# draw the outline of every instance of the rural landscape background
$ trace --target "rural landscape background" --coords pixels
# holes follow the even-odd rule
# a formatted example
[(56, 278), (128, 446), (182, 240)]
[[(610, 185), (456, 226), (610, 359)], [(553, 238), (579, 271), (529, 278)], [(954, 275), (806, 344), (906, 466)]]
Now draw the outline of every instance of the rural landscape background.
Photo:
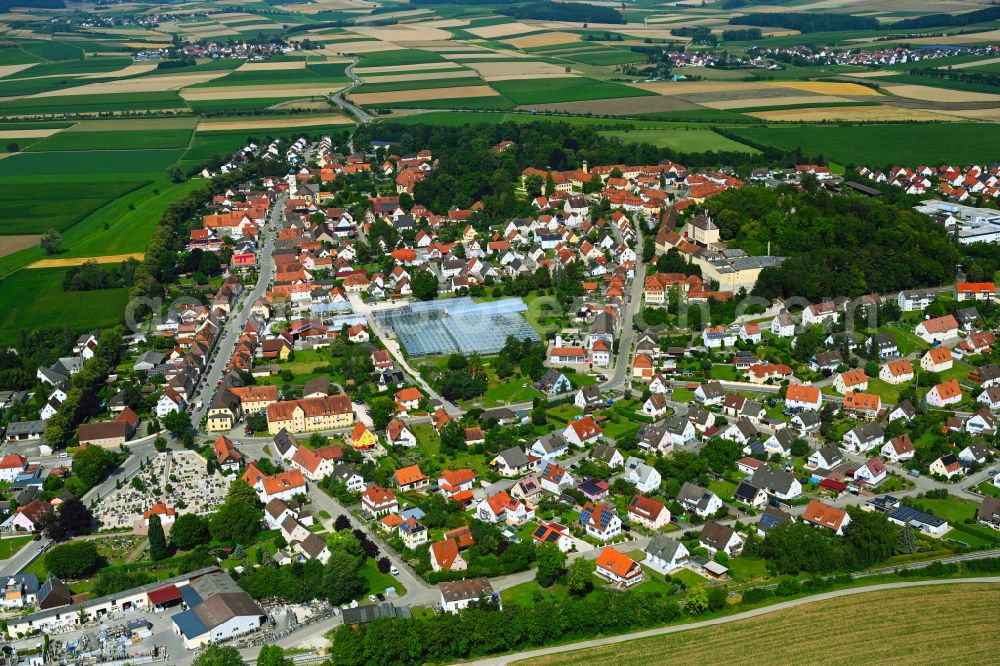
[[(565, 122), (597, 125), (605, 136), (662, 147), (665, 157), (716, 151), (721, 164), (756, 155), (769, 146), (828, 161), (836, 171), (849, 164), (906, 164), (995, 160), (1000, 141), (999, 55), (963, 55), (876, 66), (813, 63), (786, 53), (798, 46), (888, 50), (898, 47), (990, 47), (1000, 36), (995, 8), (977, 0), (873, 0), (670, 2), (586, 2), (589, 12), (561, 3), (327, 0), (304, 3), (257, 2), (65, 3), (61, 0), (3, 1), (0, 22), (0, 215), (0, 305), (9, 314), (0, 325), (0, 343), (12, 343), (21, 331), (73, 321), (77, 327), (99, 327), (117, 321), (128, 297), (125, 287), (90, 291), (83, 297), (60, 288), (69, 266), (93, 258), (107, 262), (140, 257), (164, 208), (200, 186), (188, 177), (254, 139), (350, 129), (359, 118), (343, 112), (327, 96), (349, 88), (346, 98), (379, 121), (440, 124), (530, 122), (554, 116)], [(716, 53), (745, 62), (762, 57), (773, 66), (674, 66), (670, 52)], [(230, 58), (233, 45), (274, 41), (295, 49)], [(165, 63), (148, 55), (175, 44), (205, 47), (195, 56)], [(58, 256), (47, 258), (38, 241), (50, 229), (62, 235)], [(926, 20), (929, 10), (952, 18), (972, 15), (973, 24)], [(960, 76), (914, 75), (914, 68), (964, 73)], [(779, 61), (760, 49), (786, 49)]]
[[(500, 141), (504, 124), (567, 123), (635, 148), (635, 155), (713, 169), (750, 181), (754, 169), (822, 165), (838, 176), (864, 166), (887, 171), (893, 166), (997, 164), (1000, 148), (1000, 5), (984, 0), (657, 0), (554, 2), (502, 2), (486, 0), (272, 0), (187, 2), (0, 0), (0, 309), (0, 348), (17, 345), (42, 330), (66, 330), (67, 336), (120, 323), (132, 290), (129, 275), (148, 250), (167, 209), (203, 188), (232, 154), (252, 142), (263, 148), (276, 138), (332, 136), (334, 145), (361, 152), (382, 140), (397, 141), (402, 155), (426, 149), (432, 128), (483, 124), (479, 152)], [(880, 663), (951, 660), (988, 663), (991, 645), (966, 634), (986, 634), (996, 613), (996, 593), (986, 584), (891, 591), (856, 599), (835, 599), (757, 619), (580, 652), (535, 656), (527, 664), (571, 664), (595, 658), (621, 663), (773, 661), (855, 653), (859, 644)], [(121, 267), (100, 288), (72, 289), (73, 272), (89, 261)], [(861, 603), (895, 620), (872, 646), (871, 617)], [(742, 228), (743, 239), (771, 255), (771, 239)], [(569, 166), (558, 149), (534, 167), (559, 170)], [(914, 650), (914, 636), (935, 651)], [(950, 256), (934, 259), (951, 272)], [(469, 178), (490, 179), (468, 166)], [(808, 248), (795, 245), (799, 265)], [(902, 215), (892, 218), (893, 229), (902, 229)], [(997, 207), (996, 199), (968, 203)]]

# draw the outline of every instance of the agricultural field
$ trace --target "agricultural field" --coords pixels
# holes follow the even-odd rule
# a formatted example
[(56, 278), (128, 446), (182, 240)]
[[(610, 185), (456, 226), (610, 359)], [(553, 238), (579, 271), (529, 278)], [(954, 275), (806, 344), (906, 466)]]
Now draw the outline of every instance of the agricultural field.
[(619, 139), (624, 143), (646, 143), (687, 153), (696, 153), (714, 151), (749, 152), (753, 153), (760, 152), (755, 149), (722, 136), (711, 130), (701, 129), (675, 128), (677, 129), (649, 129), (602, 131), (602, 135)]
[(109, 327), (121, 320), (128, 297), (128, 288), (80, 292), (63, 292), (62, 283), (67, 269), (54, 268), (22, 270), (0, 280), (0, 306), (6, 314), (0, 325), (0, 344), (7, 345), (14, 344), (20, 331), (59, 328), (68, 323), (80, 330)]
[(744, 127), (730, 129), (734, 134), (751, 142), (789, 149), (800, 147), (809, 154), (819, 154), (840, 164), (863, 164), (882, 166), (894, 164), (918, 164), (922, 162), (938, 163), (944, 161), (969, 162), (995, 160), (996, 148), (1000, 143), (1000, 126), (994, 124), (957, 122), (945, 124), (897, 124), (853, 126), (849, 125)]
[[(822, 654), (824, 663), (845, 664), (855, 661), (850, 655), (857, 644), (864, 643), (868, 655), (877, 663), (931, 664), (988, 662), (992, 647), (985, 641), (969, 641), (967, 636), (988, 629), (997, 591), (996, 584), (956, 584), (921, 588), (875, 592), (816, 602), (714, 627), (684, 631), (514, 662), (526, 666), (555, 666), (604, 661), (642, 665), (673, 663), (742, 664), (747, 663), (789, 663), (809, 661)], [(835, 632), (803, 632), (802, 627), (837, 626)], [(871, 641), (872, 628), (878, 626), (879, 640)], [(913, 636), (920, 636), (920, 650), (914, 650)], [(768, 655), (758, 662), (747, 655)], [(866, 608), (865, 613), (854, 612), (860, 607)]]

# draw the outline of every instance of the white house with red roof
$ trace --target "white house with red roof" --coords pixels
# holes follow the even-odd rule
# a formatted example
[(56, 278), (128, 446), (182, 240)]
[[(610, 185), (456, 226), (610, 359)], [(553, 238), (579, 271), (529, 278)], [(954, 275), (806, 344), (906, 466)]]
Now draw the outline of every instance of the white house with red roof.
[(587, 415), (579, 419), (574, 420), (569, 423), (563, 432), (565, 439), (572, 444), (582, 447), (589, 443), (595, 442), (602, 436), (603, 432), (594, 420), (592, 416)]
[(27, 466), (27, 460), (24, 456), (13, 453), (5, 454), (0, 461), (0, 482), (14, 482), (17, 478)]
[(863, 480), (870, 485), (875, 485), (884, 481), (887, 475), (887, 469), (881, 458), (876, 456), (869, 459), (855, 471), (854, 478), (857, 480)]

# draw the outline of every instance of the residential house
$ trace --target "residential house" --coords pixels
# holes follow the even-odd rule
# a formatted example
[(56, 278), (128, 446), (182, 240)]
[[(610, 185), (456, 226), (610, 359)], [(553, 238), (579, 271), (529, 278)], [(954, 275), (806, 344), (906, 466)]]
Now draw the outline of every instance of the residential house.
[(951, 379), (936, 385), (930, 389), (926, 395), (926, 400), (929, 405), (936, 407), (944, 407), (961, 402), (963, 395), (961, 387), (956, 379)]
[(915, 449), (908, 434), (903, 434), (892, 439), (884, 444), (880, 451), (881, 455), (892, 463), (901, 463), (913, 459), (915, 453)]
[(687, 548), (681, 543), (659, 532), (649, 542), (644, 551), (646, 557), (643, 564), (663, 574), (671, 574), (684, 566), (689, 556)]
[(704, 525), (699, 537), (699, 544), (707, 550), (710, 556), (714, 556), (718, 552), (723, 552), (732, 557), (740, 554), (744, 543), (743, 539), (739, 536), (732, 527), (708, 520)]
[(678, 493), (677, 500), (685, 510), (693, 513), (702, 518), (706, 518), (716, 513), (722, 506), (722, 500), (714, 493), (689, 482), (685, 482)]
[(641, 566), (629, 557), (609, 546), (604, 548), (597, 558), (595, 565), (595, 575), (619, 586), (631, 587), (643, 581), (643, 574)]
[(614, 506), (605, 502), (598, 504), (589, 501), (584, 504), (577, 523), (590, 536), (602, 541), (608, 541), (621, 533), (622, 522)]
[(655, 468), (645, 463), (643, 459), (633, 456), (626, 459), (622, 478), (626, 481), (636, 486), (638, 491), (647, 494), (655, 492), (659, 488), (661, 481), (661, 475)]
[(844, 509), (831, 506), (817, 500), (811, 500), (807, 506), (803, 516), (804, 521), (818, 527), (831, 530), (838, 536), (843, 536), (843, 529), (850, 521), (850, 517)]

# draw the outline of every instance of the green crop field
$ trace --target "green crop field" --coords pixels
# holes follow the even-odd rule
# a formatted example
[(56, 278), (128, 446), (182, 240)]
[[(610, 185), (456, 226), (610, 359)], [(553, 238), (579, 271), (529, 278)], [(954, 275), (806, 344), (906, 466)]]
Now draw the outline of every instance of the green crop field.
[(61, 328), (68, 324), (75, 331), (112, 326), (121, 319), (128, 297), (128, 288), (81, 292), (66, 292), (62, 290), (62, 283), (67, 269), (22, 269), (0, 281), (0, 308), (5, 314), (0, 324), (0, 344), (6, 345), (15, 343), (21, 330), (32, 331), (49, 328)]
[(112, 72), (129, 66), (132, 62), (131, 58), (102, 57), (51, 63), (41, 63), (10, 75), (4, 80), (57, 75), (72, 76), (103, 72)]
[[(247, 99), (223, 100), (193, 100), (187, 103), (195, 112), (212, 113), (224, 113), (230, 111), (262, 110), (279, 103), (303, 98), (300, 96), (294, 97), (261, 98)], [(314, 99), (322, 99), (318, 97)]]
[(198, 88), (228, 86), (243, 86), (277, 84), (320, 84), (325, 82), (332, 83), (344, 83), (349, 82), (349, 78), (344, 75), (344, 65), (335, 65), (333, 69), (327, 68), (315, 69), (316, 66), (309, 66), (304, 69), (234, 71), (224, 77), (191, 86), (193, 88)]
[(359, 94), (383, 92), (406, 90), (417, 90), (466, 86), (476, 86), (485, 85), (483, 79), (476, 77), (464, 77), (451, 79), (434, 79), (378, 83), (377, 78), (351, 91), (351, 94)]
[(569, 78), (535, 79), (498, 81), (492, 84), (498, 91), (520, 105), (632, 97), (653, 95), (654, 93), (637, 88), (581, 77), (570, 77)]
[(108, 203), (143, 185), (145, 181), (115, 179), (98, 181), (59, 180), (59, 202), (51, 201), (52, 181), (48, 179), (4, 177), (4, 187), (0, 188), (0, 206), (6, 213), (0, 217), (0, 235), (41, 233), (51, 228), (64, 231)]
[(144, 131), (73, 131), (63, 132), (50, 136), (31, 146), (30, 152), (59, 151), (92, 151), (129, 150), (140, 146), (144, 150), (153, 150), (177, 148), (187, 148), (192, 136), (192, 129), (164, 129)]
[(114, 180), (120, 174), (150, 173), (160, 175), (183, 155), (183, 150), (106, 150), (108, 151), (44, 152), (27, 152), (13, 155), (0, 161), (0, 177), (60, 174), (84, 175), (89, 174), (109, 176), (108, 180)]
[(503, 96), (498, 96), (463, 98), (452, 98), (404, 102), (388, 102), (372, 104), (365, 104), (366, 107), (377, 108), (406, 108), (429, 109), (454, 109), (493, 110), (500, 111), (511, 110), (517, 106), (514, 102)]
[(731, 132), (750, 141), (789, 150), (800, 148), (808, 155), (821, 155), (840, 164), (863, 164), (880, 167), (892, 164), (908, 164), (952, 162), (990, 163), (996, 160), (997, 148), (1000, 144), (1000, 125), (983, 123), (913, 123), (852, 126), (843, 125), (781, 126), (733, 128)]
[(397, 50), (367, 53), (361, 54), (361, 61), (360, 66), (366, 67), (417, 64), (436, 62), (441, 62), (445, 60), (441, 55), (428, 51), (413, 49), (402, 49)]
[(28, 98), (0, 102), (0, 116), (19, 115), (66, 115), (150, 109), (183, 109), (188, 106), (175, 91), (127, 93), (107, 95), (74, 95)]
[(49, 61), (54, 61), (81, 59), (85, 56), (82, 48), (66, 42), (35, 40), (31, 41), (20, 41), (16, 42), (20, 49), (38, 58)]
[(624, 143), (647, 143), (660, 147), (668, 148), (683, 152), (696, 153), (714, 151), (725, 151), (758, 153), (758, 150), (724, 137), (709, 129), (648, 129), (601, 131), (602, 135), (619, 139)]
[(644, 54), (639, 54), (623, 49), (606, 49), (602, 50), (596, 50), (562, 56), (561, 58), (568, 60), (585, 64), (598, 65), (615, 65), (627, 63), (643, 62), (645, 58)]

